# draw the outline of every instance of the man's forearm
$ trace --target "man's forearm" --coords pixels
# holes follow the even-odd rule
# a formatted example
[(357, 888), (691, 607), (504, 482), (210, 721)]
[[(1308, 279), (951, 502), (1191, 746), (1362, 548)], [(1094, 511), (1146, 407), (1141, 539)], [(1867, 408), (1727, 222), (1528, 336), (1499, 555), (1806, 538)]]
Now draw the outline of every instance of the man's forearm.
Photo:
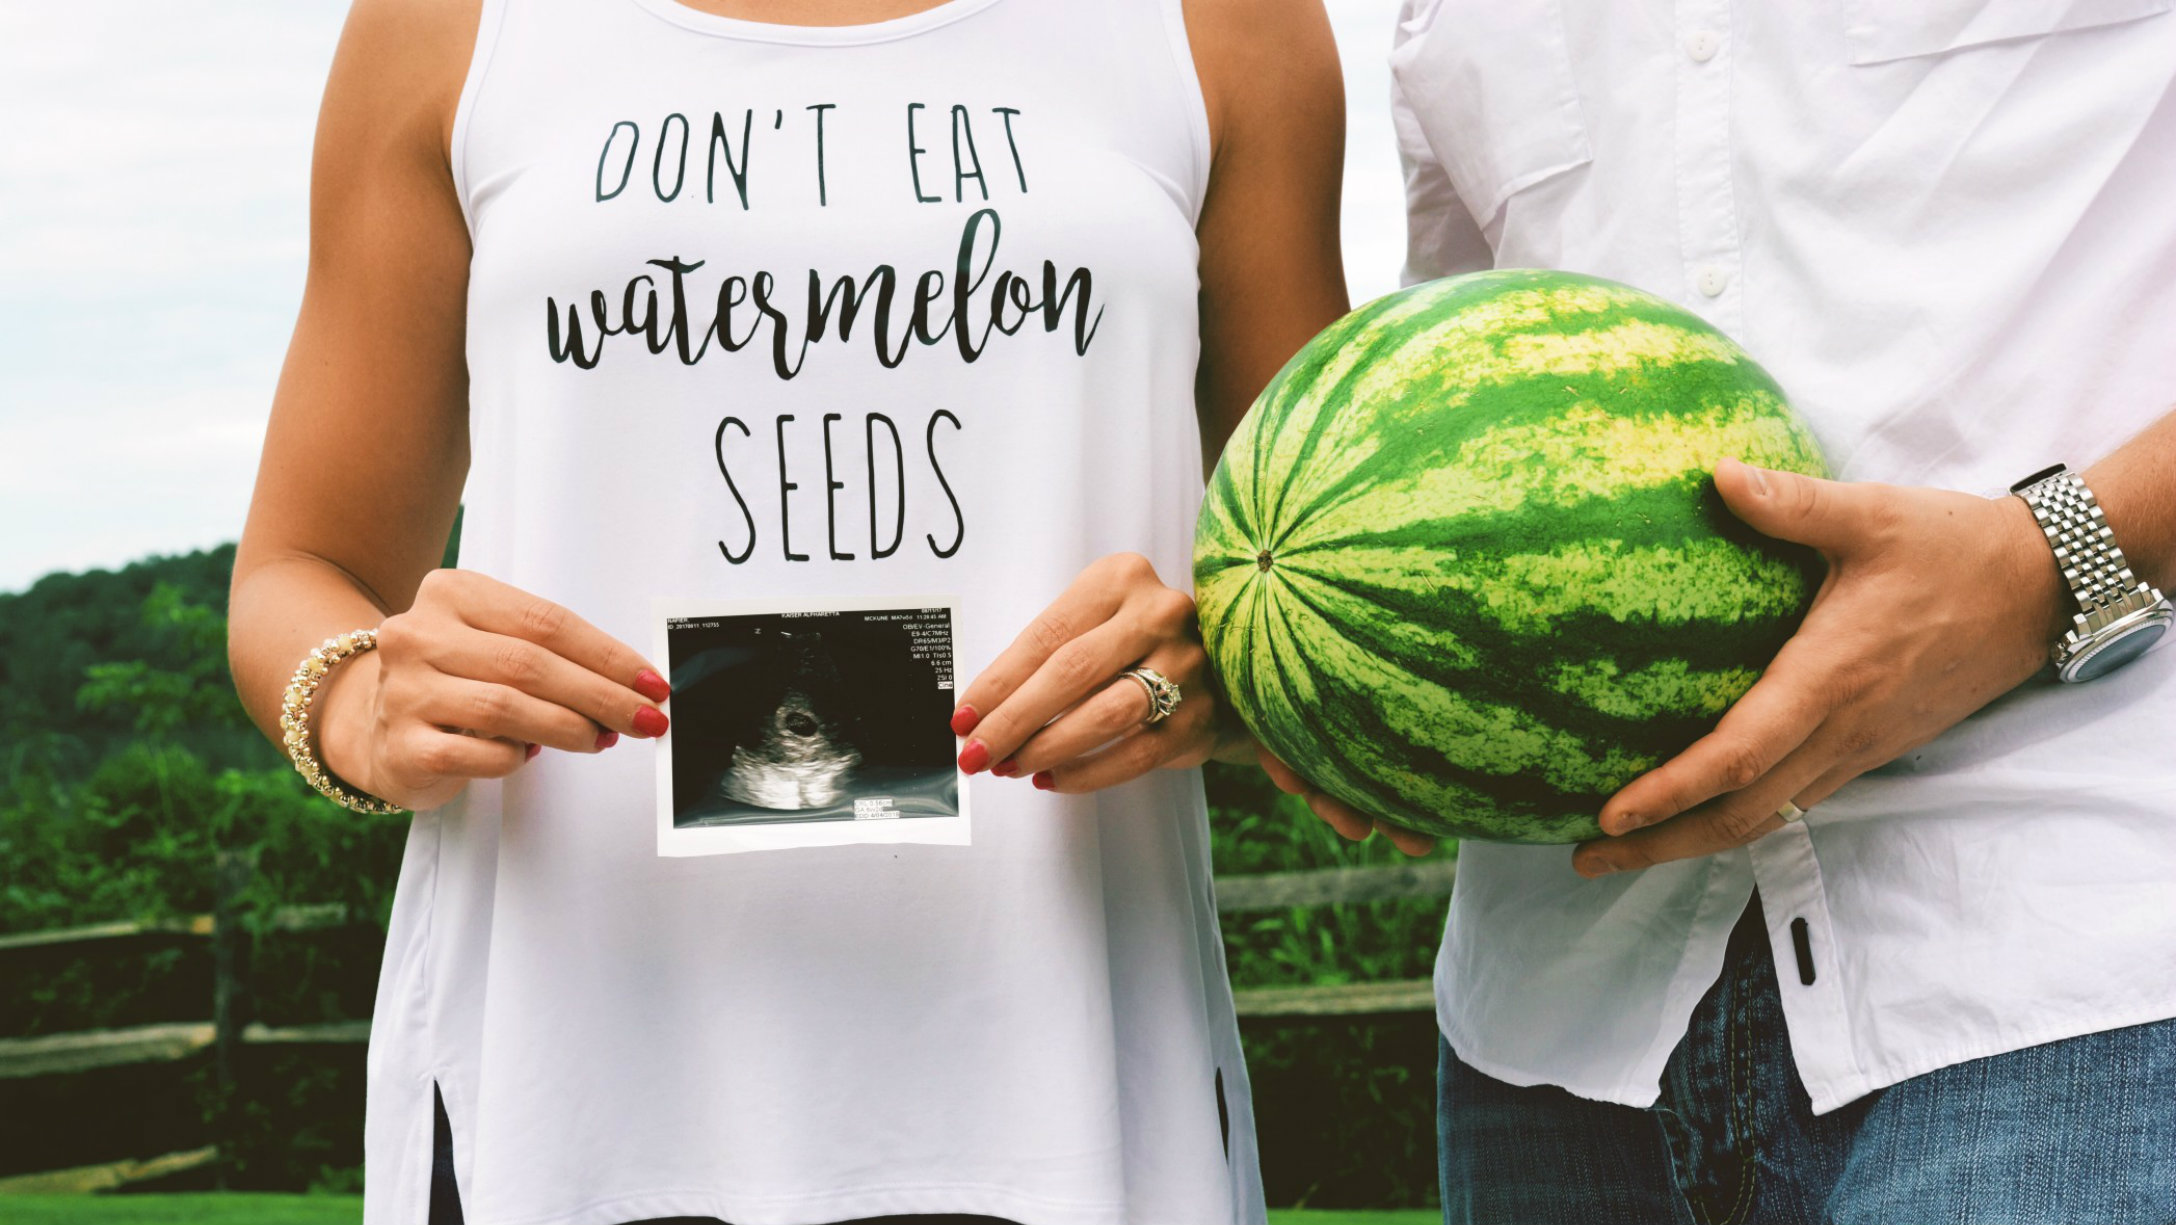
[(2083, 476), (2102, 508), (2115, 539), (2138, 577), (2165, 591), (2176, 584), (2176, 411), (2170, 412), (2112, 453), (2084, 471)]

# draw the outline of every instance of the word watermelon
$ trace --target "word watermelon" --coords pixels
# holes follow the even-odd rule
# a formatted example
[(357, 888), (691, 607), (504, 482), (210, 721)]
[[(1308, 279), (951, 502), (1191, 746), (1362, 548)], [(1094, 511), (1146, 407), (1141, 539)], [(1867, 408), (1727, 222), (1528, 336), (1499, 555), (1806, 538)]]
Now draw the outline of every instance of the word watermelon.
[(1710, 729), (1796, 629), (1822, 571), (1814, 553), (1755, 534), (1724, 507), (1709, 474), (1723, 456), (1773, 469), (1827, 475), (1818, 445), (1773, 380), (1726, 336), (1685, 310), (1627, 285), (1553, 271), (1499, 270), (1429, 282), (1377, 299), (1324, 330), (1278, 372), (1231, 439), (1209, 485), (1197, 532), (1194, 582), (1204, 643), (1232, 704), (1259, 740), (1319, 788), (1373, 815), (1430, 835), (1548, 844), (1594, 837), (1603, 800)]

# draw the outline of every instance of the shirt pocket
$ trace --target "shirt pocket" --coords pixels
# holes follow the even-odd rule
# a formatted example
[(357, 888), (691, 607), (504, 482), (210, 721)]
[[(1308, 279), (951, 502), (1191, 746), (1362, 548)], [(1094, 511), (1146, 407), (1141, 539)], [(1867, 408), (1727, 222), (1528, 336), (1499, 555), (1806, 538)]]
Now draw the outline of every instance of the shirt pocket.
[(1559, 0), (1442, 0), (1425, 30), (1405, 40), (1393, 51), (1390, 64), (1396, 89), (1410, 107), (1429, 148), (1475, 220), (1485, 226), (1514, 193), (1589, 162), (1592, 156), (1577, 89)]
[(1856, 65), (1879, 64), (1912, 57), (1936, 55), (1978, 45), (2115, 24), (2170, 11), (2176, 0), (1914, 0), (1842, 0), (1844, 36), (1851, 62)]

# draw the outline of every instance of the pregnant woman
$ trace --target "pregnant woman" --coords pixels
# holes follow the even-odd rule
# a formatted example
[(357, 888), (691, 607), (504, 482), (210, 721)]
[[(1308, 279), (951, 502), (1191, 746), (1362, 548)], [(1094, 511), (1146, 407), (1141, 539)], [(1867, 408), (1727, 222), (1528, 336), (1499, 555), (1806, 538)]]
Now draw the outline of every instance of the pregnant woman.
[[(366, 1221), (597, 1225), (683, 1217), (760, 1225), (960, 1216), (1037, 1225), (1204, 1224), (1261, 1220), (1247, 1087), (1214, 915), (1200, 777), (1185, 765), (1240, 754), (1191, 640), (1186, 570), (1203, 466), (1283, 359), (1345, 307), (1335, 234), (1342, 98), (1325, 16), (1311, 0), (359, 0), (336, 55), (317, 139), (309, 274), (233, 579), (231, 658), (248, 706), (312, 779), (351, 807), (412, 810), (368, 1050)], [(658, 855), (656, 744), (674, 735), (666, 660), (651, 656), (653, 600), (831, 601), (947, 596), (959, 612), (959, 752), (974, 815), (971, 845), (858, 845), (671, 858)], [(461, 503), (460, 570), (434, 569)]]

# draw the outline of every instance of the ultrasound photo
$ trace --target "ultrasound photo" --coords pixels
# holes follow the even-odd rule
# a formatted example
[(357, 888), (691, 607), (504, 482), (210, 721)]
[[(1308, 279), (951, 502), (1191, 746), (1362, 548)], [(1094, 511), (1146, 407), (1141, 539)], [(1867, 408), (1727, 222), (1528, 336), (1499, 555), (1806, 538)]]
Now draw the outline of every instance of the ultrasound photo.
[(847, 603), (767, 612), (660, 608), (659, 634), (672, 688), (670, 732), (660, 743), (660, 854), (677, 854), (878, 841), (965, 842), (963, 792), (949, 720), (954, 704), (955, 610), (946, 602), (874, 606)]

